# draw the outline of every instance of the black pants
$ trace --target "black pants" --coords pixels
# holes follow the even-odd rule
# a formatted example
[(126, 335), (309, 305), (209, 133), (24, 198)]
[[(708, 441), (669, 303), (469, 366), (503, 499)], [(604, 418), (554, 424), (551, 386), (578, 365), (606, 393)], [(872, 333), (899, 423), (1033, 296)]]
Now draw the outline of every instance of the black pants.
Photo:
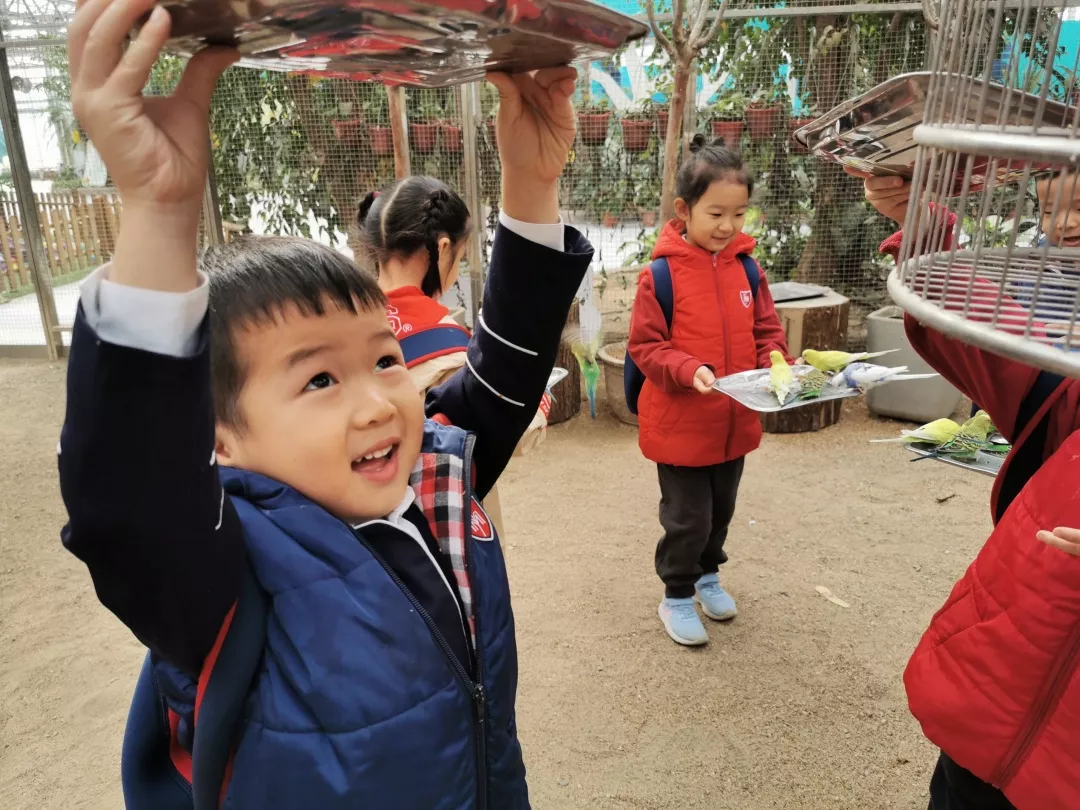
[(942, 752), (931, 780), (929, 810), (1016, 810), (1003, 793), (989, 784), (979, 779), (957, 764)]
[(666, 596), (670, 598), (687, 598), (694, 595), (694, 584), (704, 574), (716, 572), (727, 559), (724, 547), (735, 506), (738, 489), (744, 466), (744, 457), (732, 461), (708, 467), (682, 467), (660, 464), (658, 468), (661, 496), (659, 515), (664, 534), (657, 546), (655, 559), (656, 571), (665, 585)]

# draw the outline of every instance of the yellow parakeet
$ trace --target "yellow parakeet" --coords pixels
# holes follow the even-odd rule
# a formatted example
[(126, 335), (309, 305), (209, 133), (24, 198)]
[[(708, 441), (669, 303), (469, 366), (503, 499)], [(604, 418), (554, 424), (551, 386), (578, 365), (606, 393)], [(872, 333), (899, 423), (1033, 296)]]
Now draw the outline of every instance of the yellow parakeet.
[(953, 437), (938, 447), (934, 452), (913, 461), (945, 455), (958, 459), (969, 460), (973, 459), (979, 451), (987, 448), (987, 438), (993, 425), (989, 417), (984, 411), (980, 411), (964, 423)]
[(799, 389), (797, 385), (791, 368), (782, 354), (778, 351), (772, 351), (770, 355), (771, 365), (769, 381), (769, 388), (776, 396), (780, 405), (786, 405), (794, 395), (798, 393)]
[(871, 440), (872, 443), (888, 443), (927, 444), (937, 447), (943, 445), (956, 436), (961, 429), (960, 425), (950, 418), (941, 418), (926, 424), (914, 430), (901, 430), (901, 438)]
[(897, 351), (895, 349), (872, 353), (866, 352), (850, 353), (842, 351), (819, 351), (811, 349), (803, 350), (802, 357), (808, 364), (821, 371), (829, 373), (833, 373), (841, 371), (852, 363), (866, 360), (870, 358), (879, 357)]

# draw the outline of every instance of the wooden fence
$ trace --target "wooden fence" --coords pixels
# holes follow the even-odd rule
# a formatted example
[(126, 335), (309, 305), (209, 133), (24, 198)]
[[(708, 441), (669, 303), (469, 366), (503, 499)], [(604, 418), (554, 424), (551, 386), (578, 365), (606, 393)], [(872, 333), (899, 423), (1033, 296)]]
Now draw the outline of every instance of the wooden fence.
[[(113, 190), (96, 189), (36, 194), (35, 201), (50, 275), (53, 279), (86, 271), (107, 261), (113, 253), (120, 215), (120, 198)], [(14, 192), (0, 190), (0, 292), (11, 292), (31, 289), (32, 281), (29, 266), (29, 249)]]

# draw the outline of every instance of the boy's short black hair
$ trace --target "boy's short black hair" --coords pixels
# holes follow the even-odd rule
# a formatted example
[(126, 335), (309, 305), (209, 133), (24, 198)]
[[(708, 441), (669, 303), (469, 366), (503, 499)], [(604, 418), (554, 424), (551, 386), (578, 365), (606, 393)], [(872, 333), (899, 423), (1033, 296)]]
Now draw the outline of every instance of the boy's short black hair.
[(370, 311), (385, 307), (386, 299), (375, 279), (359, 270), (353, 262), (332, 248), (310, 240), (287, 237), (248, 237), (239, 238), (227, 244), (208, 247), (201, 256), (200, 268), (209, 275), (209, 328), (213, 405), (217, 422), (233, 428), (243, 428), (243, 418), (238, 403), (245, 380), (246, 371), (238, 355), (235, 334), (236, 330), (250, 324), (263, 324), (276, 318), (287, 304), (293, 304), (306, 315), (322, 316), (329, 304), (351, 312)]

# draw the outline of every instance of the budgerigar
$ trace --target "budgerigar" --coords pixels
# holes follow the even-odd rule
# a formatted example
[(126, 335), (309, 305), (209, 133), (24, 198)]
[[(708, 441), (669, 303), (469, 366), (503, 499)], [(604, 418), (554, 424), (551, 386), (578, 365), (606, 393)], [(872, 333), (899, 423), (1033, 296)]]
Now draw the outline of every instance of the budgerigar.
[(899, 438), (870, 440), (874, 443), (891, 443), (926, 444), (938, 447), (948, 442), (961, 430), (961, 425), (949, 418), (941, 418), (926, 424), (914, 430), (902, 430)]
[(829, 381), (829, 376), (824, 372), (812, 366), (808, 366), (806, 371), (798, 375), (796, 380), (798, 387), (798, 399), (803, 400), (818, 398)]
[(862, 362), (854, 362), (838, 373), (830, 380), (829, 385), (839, 388), (857, 389), (864, 393), (877, 385), (897, 381), (906, 381), (927, 379), (939, 377), (938, 373), (910, 374), (907, 366), (888, 367)]
[(988, 433), (993, 424), (985, 412), (979, 411), (976, 415), (967, 420), (950, 440), (939, 446), (936, 450), (929, 454), (912, 460), (917, 461), (927, 458), (933, 458), (943, 455), (962, 460), (972, 460), (979, 451), (985, 449), (987, 443)]
[(821, 371), (829, 373), (833, 373), (841, 371), (853, 363), (889, 354), (899, 350), (895, 349), (871, 353), (867, 352), (850, 353), (842, 351), (819, 351), (811, 349), (803, 350), (802, 357), (808, 364)]
[(799, 391), (791, 367), (779, 351), (771, 351), (770, 356), (771, 364), (769, 382), (769, 387), (776, 397), (781, 406), (786, 405)]
[(600, 346), (600, 338), (598, 337), (587, 344), (578, 339), (571, 344), (571, 350), (577, 360), (582, 372), (585, 382), (586, 393), (588, 398), (591, 418), (596, 419), (596, 401), (597, 387), (600, 374), (600, 366), (597, 356)]

